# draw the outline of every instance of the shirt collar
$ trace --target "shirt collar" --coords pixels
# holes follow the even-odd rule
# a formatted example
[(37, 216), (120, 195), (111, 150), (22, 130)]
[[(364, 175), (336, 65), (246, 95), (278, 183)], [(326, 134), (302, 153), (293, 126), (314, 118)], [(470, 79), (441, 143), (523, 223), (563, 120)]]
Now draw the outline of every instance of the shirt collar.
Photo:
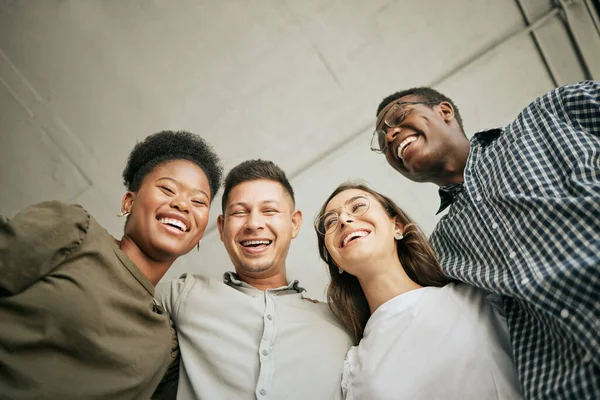
[[(464, 184), (461, 182), (447, 185), (440, 187), (438, 191), (440, 198), (440, 206), (436, 214), (436, 215), (442, 212), (453, 203), (464, 189)], [(504, 132), (504, 128), (495, 128), (478, 132), (474, 135), (471, 141), (471, 146), (487, 146), (500, 136)]]
[[(230, 286), (236, 286), (242, 288), (259, 290), (248, 284), (239, 279), (239, 276), (235, 272), (229, 271), (224, 274), (223, 279), (224, 283)], [(280, 292), (288, 290), (292, 290), (298, 293), (302, 293), (306, 290), (300, 286), (298, 280), (294, 280), (290, 281), (288, 285), (276, 288), (268, 289), (271, 292)]]
[(440, 187), (438, 191), (440, 198), (440, 206), (436, 214), (437, 215), (443, 211), (452, 204), (464, 189), (464, 185), (462, 182), (458, 182)]
[(504, 132), (504, 128), (494, 128), (475, 133), (471, 141), (471, 145), (476, 145), (487, 146), (496, 139)]

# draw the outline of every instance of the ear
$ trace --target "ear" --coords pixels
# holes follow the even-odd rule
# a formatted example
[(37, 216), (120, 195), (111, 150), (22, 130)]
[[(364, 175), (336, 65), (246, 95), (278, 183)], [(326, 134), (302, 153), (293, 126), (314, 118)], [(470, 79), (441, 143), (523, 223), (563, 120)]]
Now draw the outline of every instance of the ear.
[(447, 124), (451, 123), (454, 118), (455, 118), (453, 106), (448, 102), (445, 101), (438, 104), (442, 117)]
[(222, 214), (218, 216), (217, 221), (217, 225), (219, 233), (220, 239), (223, 243), (223, 237), (224, 221), (224, 217)]
[(132, 207), (136, 196), (136, 193), (129, 191), (127, 191), (122, 200), (121, 211), (122, 212), (131, 212)]
[(300, 210), (295, 210), (292, 214), (291, 219), (292, 217), (292, 238), (296, 238), (298, 234), (302, 224), (302, 218), (303, 220), (302, 214)]
[(394, 218), (395, 226), (395, 232), (398, 232), (404, 235), (404, 225), (401, 221), (399, 216), (397, 216)]

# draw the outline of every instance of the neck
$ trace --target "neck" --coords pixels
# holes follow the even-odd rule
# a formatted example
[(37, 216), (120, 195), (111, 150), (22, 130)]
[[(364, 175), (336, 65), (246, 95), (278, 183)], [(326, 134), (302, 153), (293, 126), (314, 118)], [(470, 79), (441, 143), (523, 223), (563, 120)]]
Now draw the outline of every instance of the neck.
[[(399, 295), (422, 287), (409, 278), (398, 260), (391, 265), (393, 266), (384, 271), (357, 277), (368, 302), (371, 314), (384, 303)], [(377, 271), (376, 267), (364, 266), (363, 270), (368, 271)]]
[(259, 274), (239, 270), (235, 270), (240, 280), (250, 285), (259, 290), (264, 291), (268, 289), (278, 288), (283, 286), (287, 286), (288, 284), (285, 272), (285, 267), (283, 269), (273, 273), (264, 272)]
[(450, 158), (447, 161), (444, 168), (445, 172), (443, 175), (438, 178), (433, 180), (433, 183), (439, 186), (445, 186), (451, 184), (464, 182), (464, 172), (470, 151), (470, 143), (464, 136), (456, 147)]
[(123, 236), (120, 242), (117, 241), (120, 249), (128, 256), (147, 279), (151, 282), (153, 286), (156, 286), (160, 280), (171, 266), (174, 260), (168, 261), (161, 261), (155, 260), (142, 251), (136, 243), (129, 236)]

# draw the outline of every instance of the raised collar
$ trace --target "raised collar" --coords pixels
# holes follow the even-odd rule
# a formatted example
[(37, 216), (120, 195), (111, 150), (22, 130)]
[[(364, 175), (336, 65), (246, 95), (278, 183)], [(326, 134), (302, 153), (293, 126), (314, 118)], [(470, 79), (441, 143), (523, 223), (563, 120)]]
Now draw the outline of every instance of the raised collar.
[(443, 186), (438, 189), (438, 193), (440, 197), (440, 206), (436, 214), (437, 215), (443, 211), (452, 204), (464, 189), (464, 185), (461, 181), (457, 183), (455, 183)]
[[(259, 290), (248, 284), (239, 279), (238, 275), (234, 271), (229, 271), (224, 274), (223, 279), (224, 283), (230, 286), (236, 286), (240, 288)], [(269, 292), (280, 292), (288, 290), (293, 290), (297, 292), (297, 293), (301, 293), (305, 291), (305, 289), (299, 286), (298, 280), (293, 280), (286, 286), (275, 288), (268, 289)]]
[(504, 128), (494, 128), (486, 130), (480, 131), (474, 134), (471, 140), (471, 146), (477, 145), (486, 146), (493, 142), (496, 139), (504, 132)]

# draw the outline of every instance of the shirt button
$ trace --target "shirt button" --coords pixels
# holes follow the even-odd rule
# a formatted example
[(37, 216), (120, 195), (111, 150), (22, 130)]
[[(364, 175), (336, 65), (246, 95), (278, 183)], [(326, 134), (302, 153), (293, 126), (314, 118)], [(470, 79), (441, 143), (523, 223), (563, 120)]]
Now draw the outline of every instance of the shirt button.
[(514, 259), (516, 257), (516, 253), (514, 251), (509, 253), (509, 258)]
[(265, 394), (266, 396), (267, 391), (264, 389), (260, 389), (259, 393), (264, 396)]
[(498, 224), (494, 222), (491, 227), (493, 228), (491, 229), (495, 229), (494, 230), (498, 228)]
[(268, 320), (272, 320), (272, 316), (269, 314), (268, 313), (267, 318)]
[(525, 285), (529, 283), (529, 278), (526, 277), (522, 279), (521, 282), (522, 285)]
[(560, 316), (563, 318), (568, 318), (569, 316), (569, 311), (567, 309), (563, 309), (562, 311), (561, 309)]
[(477, 195), (476, 197), (476, 201), (479, 202), (483, 199), (482, 198), (481, 195)]
[(589, 363), (591, 361), (592, 357), (590, 353), (586, 353), (586, 354), (582, 360), (585, 363)]
[(269, 351), (265, 349), (266, 350), (262, 350), (262, 354), (265, 356), (267, 356), (269, 353)]

